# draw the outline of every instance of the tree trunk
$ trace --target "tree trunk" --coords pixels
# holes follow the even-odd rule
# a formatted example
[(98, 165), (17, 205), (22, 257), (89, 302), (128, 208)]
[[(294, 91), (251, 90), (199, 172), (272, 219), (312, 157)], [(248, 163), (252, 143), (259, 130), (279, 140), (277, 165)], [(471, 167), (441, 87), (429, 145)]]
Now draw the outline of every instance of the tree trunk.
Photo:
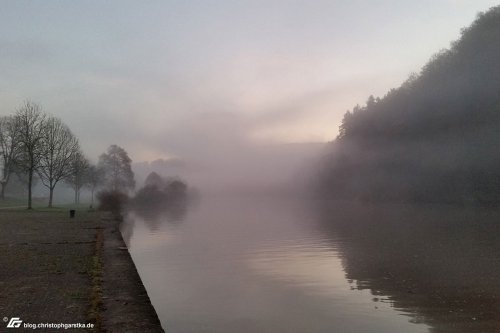
[(75, 193), (74, 200), (74, 204), (77, 204), (78, 202), (77, 203), (78, 199), (78, 190), (75, 186)]
[(32, 209), (32, 186), (33, 170), (29, 170), (28, 175), (28, 209)]
[(49, 189), (49, 202), (48, 207), (51, 208), (52, 208), (53, 201), (53, 197), (54, 187), (51, 186)]
[(94, 196), (94, 189), (92, 189), (91, 192), (91, 202), (90, 206), (91, 210), (93, 208)]
[(1, 182), (1, 188), (0, 195), (0, 199), (3, 200), (5, 199), (5, 190), (7, 183), (5, 182)]

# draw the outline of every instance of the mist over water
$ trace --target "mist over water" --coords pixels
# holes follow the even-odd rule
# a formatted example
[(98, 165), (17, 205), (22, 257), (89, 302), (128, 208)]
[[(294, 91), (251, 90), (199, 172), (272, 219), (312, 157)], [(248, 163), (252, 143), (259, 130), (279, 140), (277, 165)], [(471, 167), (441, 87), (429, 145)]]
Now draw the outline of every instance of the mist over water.
[(199, 204), (187, 207), (182, 215), (148, 217), (137, 212), (130, 212), (121, 230), (165, 330), (173, 332), (459, 332), (492, 332), (499, 325), (497, 317), (500, 289), (496, 283), (500, 268), (494, 254), (498, 252), (498, 228), (495, 224), (500, 212), (443, 206), (401, 205), (365, 205), (346, 202), (313, 202), (287, 198), (244, 196), (203, 198)]
[(282, 143), (269, 140), (254, 140), (247, 135), (251, 127), (243, 117), (228, 113), (206, 115), (185, 123), (177, 132), (167, 133), (168, 138), (165, 142), (175, 145), (181, 155), (165, 159), (159, 159), (144, 163), (139, 162), (134, 164), (134, 169), (139, 185), (152, 170), (164, 176), (179, 176), (190, 184), (206, 194), (229, 195), (236, 193), (255, 194), (263, 194), (272, 192), (284, 194), (292, 192), (297, 193), (307, 193), (310, 180), (316, 172), (316, 161), (325, 147), (324, 143), (315, 142)]

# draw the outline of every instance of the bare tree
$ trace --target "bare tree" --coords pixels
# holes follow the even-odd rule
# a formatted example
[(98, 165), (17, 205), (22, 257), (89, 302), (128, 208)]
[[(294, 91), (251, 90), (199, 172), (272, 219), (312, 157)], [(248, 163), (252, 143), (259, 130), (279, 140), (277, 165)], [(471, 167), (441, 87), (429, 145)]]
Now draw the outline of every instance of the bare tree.
[(43, 135), (42, 146), (42, 154), (40, 164), (37, 170), (39, 176), (42, 182), (49, 190), (49, 200), (48, 207), (52, 207), (53, 203), (53, 195), (55, 186), (59, 181), (68, 177), (72, 171), (72, 157), (79, 152), (79, 144), (77, 139), (66, 125), (60, 119), (53, 117), (47, 119)]
[(32, 209), (32, 193), (33, 177), (40, 164), (43, 152), (42, 146), (43, 142), (46, 115), (42, 111), (40, 106), (30, 101), (25, 101), (23, 105), (18, 109), (14, 118), (15, 124), (18, 129), (18, 134), (19, 154), (17, 160), (17, 166), (27, 175), (28, 181), (28, 209)]
[(126, 151), (122, 148), (116, 145), (112, 145), (108, 148), (107, 153), (102, 154), (99, 158), (99, 167), (104, 171), (104, 183), (111, 191), (126, 191), (135, 187), (134, 173), (131, 168), (131, 160)]
[(77, 204), (79, 203), (80, 193), (81, 188), (86, 184), (86, 179), (88, 170), (90, 163), (81, 151), (80, 149), (72, 156), (71, 161), (70, 172), (64, 181), (68, 184), (74, 189), (75, 193), (74, 203)]
[(102, 183), (104, 179), (104, 173), (102, 169), (94, 165), (91, 165), (88, 169), (87, 173), (86, 182), (86, 186), (90, 189), (91, 193), (91, 203), (90, 208), (92, 208), (94, 203), (94, 194), (96, 189), (99, 188)]
[(5, 198), (5, 190), (11, 175), (14, 171), (16, 158), (19, 151), (18, 146), (19, 133), (13, 116), (4, 116), (0, 118), (0, 163), (2, 167), (0, 171), (0, 181), (1, 187), (0, 196), (1, 200)]

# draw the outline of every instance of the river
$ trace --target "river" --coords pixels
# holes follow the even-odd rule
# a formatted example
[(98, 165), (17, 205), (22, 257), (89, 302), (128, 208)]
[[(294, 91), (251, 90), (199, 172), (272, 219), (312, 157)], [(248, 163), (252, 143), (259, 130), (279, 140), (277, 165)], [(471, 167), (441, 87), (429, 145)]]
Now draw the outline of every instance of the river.
[(122, 233), (152, 302), (167, 333), (197, 332), (345, 332), (373, 333), (380, 332), (497, 332), (500, 328), (500, 229), (497, 222), (500, 215), (497, 211), (428, 205), (368, 205), (333, 202), (307, 202), (303, 200), (264, 197), (259, 199), (238, 196), (227, 198), (203, 198), (200, 203), (163, 212), (130, 212), (122, 226)]

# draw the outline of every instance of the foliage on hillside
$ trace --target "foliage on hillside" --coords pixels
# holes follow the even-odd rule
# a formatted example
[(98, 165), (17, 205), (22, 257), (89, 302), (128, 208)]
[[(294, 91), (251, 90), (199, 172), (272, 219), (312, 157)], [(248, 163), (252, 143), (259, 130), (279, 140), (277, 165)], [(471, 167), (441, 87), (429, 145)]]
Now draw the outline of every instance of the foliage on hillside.
[(331, 152), (322, 170), (322, 189), (326, 195), (369, 201), (385, 200), (463, 203), (497, 204), (500, 200), (500, 153), (498, 149), (500, 141), (500, 42), (500, 5), (480, 14), (471, 26), (462, 30), (461, 38), (451, 44), (450, 49), (440, 51), (423, 68), (419, 74), (413, 74), (400, 88), (390, 90), (382, 99), (370, 96), (365, 106), (357, 106), (345, 114), (337, 139), (332, 143)]

